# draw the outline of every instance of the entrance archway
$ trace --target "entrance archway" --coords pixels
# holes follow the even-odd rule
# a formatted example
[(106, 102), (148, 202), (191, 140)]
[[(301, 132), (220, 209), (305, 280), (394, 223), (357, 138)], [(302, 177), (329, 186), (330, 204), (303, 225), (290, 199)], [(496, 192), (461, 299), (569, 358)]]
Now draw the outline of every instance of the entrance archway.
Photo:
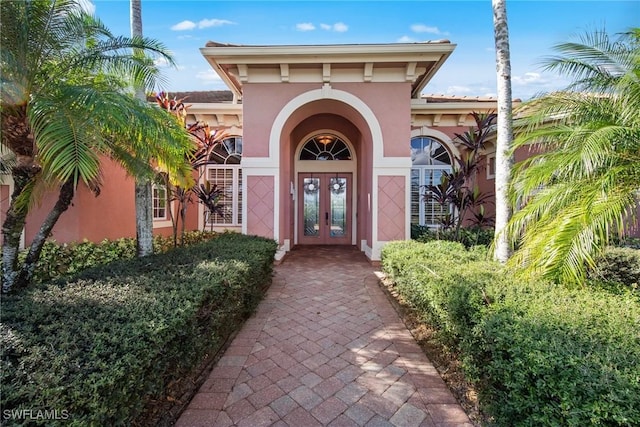
[(295, 160), (296, 189), (294, 222), (295, 244), (335, 245), (356, 245), (356, 229), (357, 207), (355, 195), (357, 191), (357, 166), (355, 149), (345, 136), (334, 130), (323, 129), (314, 132), (304, 137), (296, 149)]

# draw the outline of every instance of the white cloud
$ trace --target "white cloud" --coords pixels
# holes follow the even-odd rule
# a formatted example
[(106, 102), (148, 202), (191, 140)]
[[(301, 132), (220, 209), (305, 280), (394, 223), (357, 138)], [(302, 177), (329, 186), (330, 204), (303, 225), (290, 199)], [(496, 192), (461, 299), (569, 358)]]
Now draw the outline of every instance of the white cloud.
[(410, 37), (405, 35), (405, 36), (400, 37), (397, 41), (399, 43), (412, 43), (416, 41), (414, 39)]
[[(319, 28), (326, 31), (343, 32), (348, 31), (349, 26), (342, 22), (338, 22), (333, 24), (320, 23)], [(316, 26), (314, 24), (309, 22), (310, 23), (300, 23), (295, 26), (298, 31), (311, 31), (316, 29)]]
[(228, 20), (220, 19), (204, 19), (198, 22), (198, 28), (203, 29), (201, 28), (217, 27), (225, 25), (229, 25), (236, 24), (233, 22)]
[(299, 31), (312, 31), (316, 29), (315, 25), (312, 23), (300, 23), (296, 24), (296, 29)]
[(556, 91), (566, 87), (570, 83), (567, 79), (561, 76), (547, 74), (543, 74), (536, 72), (525, 72), (524, 74), (512, 76), (512, 85), (514, 93), (519, 97), (526, 99), (545, 93)]
[(418, 33), (444, 34), (438, 29), (438, 27), (433, 26), (429, 26), (422, 24), (415, 24), (410, 27), (413, 32)]
[(447, 87), (446, 92), (447, 94), (464, 96), (465, 95), (473, 93), (475, 90), (472, 88), (468, 86), (454, 85)]
[(199, 80), (206, 84), (213, 84), (221, 82), (221, 79), (219, 75), (212, 70), (207, 70), (205, 71), (201, 71), (197, 73), (195, 77)]
[(532, 72), (526, 72), (523, 76), (512, 76), (512, 83), (515, 85), (524, 85), (522, 86), (544, 84), (548, 83), (548, 80), (542, 77), (540, 73)]
[(196, 23), (190, 20), (186, 20), (172, 26), (170, 30), (177, 31), (181, 31), (192, 30), (196, 28), (200, 29), (213, 27), (217, 27), (225, 25), (231, 25), (236, 23), (231, 21), (222, 19), (217, 19), (203, 19)]
[(344, 32), (348, 31), (348, 26), (345, 24), (341, 22), (338, 22), (333, 25), (333, 30), (337, 32)]
[(188, 20), (186, 20), (172, 26), (170, 30), (177, 31), (182, 31), (195, 29), (197, 25), (193, 22)]

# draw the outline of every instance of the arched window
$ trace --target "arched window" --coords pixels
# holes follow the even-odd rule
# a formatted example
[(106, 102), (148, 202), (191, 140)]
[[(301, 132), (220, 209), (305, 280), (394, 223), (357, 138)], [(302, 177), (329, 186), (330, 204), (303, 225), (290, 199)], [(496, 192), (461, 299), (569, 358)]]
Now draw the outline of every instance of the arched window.
[(206, 214), (205, 219), (205, 224), (212, 226), (240, 226), (242, 223), (242, 171), (240, 167), (240, 163), (242, 155), (242, 137), (238, 136), (232, 136), (225, 139), (216, 145), (211, 152), (207, 169), (206, 179), (213, 185), (222, 190), (222, 195), (218, 202), (222, 207), (223, 215), (219, 215), (218, 213)]
[(240, 164), (242, 153), (242, 137), (236, 136), (226, 138), (222, 141), (214, 146), (209, 159), (211, 161), (220, 164)]
[(331, 134), (320, 134), (311, 138), (304, 144), (300, 153), (299, 160), (321, 160), (325, 161), (330, 160), (351, 160), (351, 153), (346, 143), (336, 136)]
[(452, 159), (451, 155), (443, 143), (431, 137), (419, 136), (411, 139), (411, 158), (412, 162), (411, 177), (411, 224), (436, 227), (440, 224), (443, 217), (451, 212), (450, 209), (444, 208), (436, 202), (425, 197), (429, 193), (426, 186), (439, 184), (444, 172), (452, 172)]

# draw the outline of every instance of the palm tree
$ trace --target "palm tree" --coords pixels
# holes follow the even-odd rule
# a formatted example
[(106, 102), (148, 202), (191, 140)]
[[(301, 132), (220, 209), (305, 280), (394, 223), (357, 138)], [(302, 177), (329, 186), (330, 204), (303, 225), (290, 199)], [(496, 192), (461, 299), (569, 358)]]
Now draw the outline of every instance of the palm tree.
[[(16, 156), (11, 171), (14, 189), (3, 227), (3, 260), (2, 275), (3, 291), (26, 285), (30, 280), (44, 242), (60, 215), (68, 208), (78, 186), (83, 184), (98, 194), (102, 183), (100, 170), (101, 156), (111, 156), (133, 174), (151, 176), (153, 170), (147, 159), (154, 158), (177, 175), (190, 173), (189, 165), (184, 162), (185, 155), (191, 148), (191, 141), (184, 129), (167, 116), (166, 112), (134, 98), (124, 90), (127, 76), (133, 76), (140, 86), (152, 88), (158, 80), (158, 70), (149, 59), (132, 53), (131, 49), (136, 49), (171, 60), (162, 44), (149, 39), (116, 37), (99, 21), (82, 10), (79, 0), (2, 1), (0, 12), (1, 83), (0, 114), (2, 130), (2, 147)], [(19, 267), (17, 257), (21, 234), (36, 187), (45, 185), (58, 188), (59, 198), (32, 242), (26, 261)]]
[(594, 265), (594, 257), (603, 250), (614, 232), (623, 236), (636, 218), (640, 195), (640, 67), (640, 29), (635, 28), (615, 39), (603, 31), (587, 32), (578, 41), (559, 44), (553, 48), (558, 54), (545, 60), (545, 68), (570, 77), (573, 82), (565, 91), (549, 94), (524, 105), (525, 121), (515, 144), (516, 148), (531, 144), (538, 153), (515, 167), (511, 198), (513, 204), (525, 204), (509, 223), (508, 232), (514, 238), (519, 238), (519, 248), (513, 258), (514, 265), (525, 267), (524, 273), (539, 274), (564, 282), (583, 282), (588, 268)]
[(504, 264), (509, 258), (511, 253), (508, 237), (504, 230), (512, 214), (508, 198), (508, 187), (514, 162), (513, 157), (510, 153), (513, 137), (512, 100), (509, 34), (507, 22), (506, 0), (492, 0), (497, 72), (497, 92), (498, 98), (496, 151), (495, 168), (495, 202), (496, 206), (495, 223), (494, 258)]
[[(140, 177), (135, 182), (136, 231), (137, 253), (138, 256), (146, 256), (153, 253), (153, 215), (152, 211), (153, 195), (152, 184), (151, 180)], [(141, 4), (141, 0), (130, 0), (130, 19), (131, 37), (143, 37)], [(144, 88), (138, 86), (135, 90), (135, 96), (142, 101), (146, 100)]]

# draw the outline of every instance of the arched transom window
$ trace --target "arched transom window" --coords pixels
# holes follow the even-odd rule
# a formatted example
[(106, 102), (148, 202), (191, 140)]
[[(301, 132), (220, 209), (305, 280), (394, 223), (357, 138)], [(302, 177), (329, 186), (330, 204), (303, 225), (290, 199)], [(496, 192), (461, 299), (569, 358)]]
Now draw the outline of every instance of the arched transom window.
[(433, 138), (421, 136), (419, 137), (412, 138), (411, 143), (411, 157), (413, 166), (434, 165), (451, 165), (451, 158), (449, 153), (442, 143)]
[(336, 136), (331, 134), (320, 134), (311, 138), (304, 144), (300, 153), (299, 160), (351, 160), (351, 153), (346, 143)]
[(428, 185), (438, 185), (444, 172), (451, 172), (452, 168), (451, 155), (443, 143), (431, 137), (419, 136), (411, 139), (411, 158), (412, 162), (411, 177), (411, 223), (417, 225), (436, 227), (440, 225), (442, 218), (450, 213), (450, 209), (444, 208), (436, 202), (428, 197)]
[(242, 153), (242, 137), (238, 136), (226, 138), (215, 146), (210, 155), (209, 161), (219, 164), (240, 164)]

